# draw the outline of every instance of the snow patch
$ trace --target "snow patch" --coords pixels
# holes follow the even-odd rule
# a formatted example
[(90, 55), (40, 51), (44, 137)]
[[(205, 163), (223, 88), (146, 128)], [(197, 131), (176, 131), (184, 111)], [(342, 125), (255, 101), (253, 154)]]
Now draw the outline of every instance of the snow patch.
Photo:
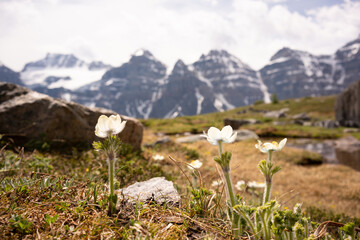
[(114, 80), (113, 79), (109, 79), (111, 80), (106, 81), (105, 86), (109, 86), (109, 85), (113, 84)]
[(266, 85), (265, 85), (261, 76), (260, 72), (257, 72), (256, 75), (258, 79), (260, 87), (260, 89), (262, 92), (264, 97), (264, 101), (265, 103), (269, 103), (271, 102), (270, 98), (270, 94), (268, 90)]
[(210, 80), (204, 77), (200, 72), (196, 72), (196, 75), (198, 79), (208, 85), (208, 87), (213, 88), (213, 86)]
[(148, 119), (150, 114), (152, 110), (153, 105), (152, 104), (150, 101), (141, 101), (138, 103), (137, 101), (136, 106), (137, 104), (136, 108), (138, 112), (144, 119)]
[(215, 95), (216, 99), (214, 103), (215, 108), (219, 110), (220, 111), (224, 111), (224, 106), (227, 110), (235, 108), (235, 106), (229, 103), (223, 95), (224, 94), (218, 93), (216, 94)]
[(61, 98), (66, 101), (69, 102), (71, 101), (71, 94), (69, 93), (65, 93), (61, 95)]
[(204, 99), (204, 96), (201, 95), (198, 88), (196, 88), (195, 93), (195, 95), (197, 99), (197, 110), (196, 114), (200, 114), (202, 109), (202, 103)]
[(275, 59), (271, 61), (270, 61), (269, 65), (282, 62), (288, 61), (290, 59), (287, 57), (281, 57), (276, 59)]
[(164, 118), (175, 118), (181, 115), (182, 107), (178, 105), (175, 106), (175, 107), (166, 114)]
[(74, 90), (81, 87), (99, 80), (106, 71), (108, 69), (103, 69), (91, 71), (86, 67), (78, 67), (74, 68), (47, 68), (43, 69), (35, 68), (29, 68), (25, 71), (20, 73), (20, 77), (23, 82), (27, 85), (39, 84), (43, 85), (45, 84), (44, 80), (48, 77), (51, 76), (63, 78), (68, 77), (71, 79), (67, 80), (60, 80), (49, 85), (48, 88), (58, 88), (62, 87), (66, 89)]

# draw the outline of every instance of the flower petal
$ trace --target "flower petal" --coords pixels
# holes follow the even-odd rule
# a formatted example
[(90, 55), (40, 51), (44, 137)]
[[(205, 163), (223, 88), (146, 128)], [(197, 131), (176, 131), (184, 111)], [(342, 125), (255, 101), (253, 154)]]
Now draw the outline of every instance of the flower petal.
[(218, 145), (218, 140), (208, 137), (207, 136), (207, 141), (213, 145)]
[(281, 150), (285, 145), (287, 141), (287, 138), (284, 138), (284, 139), (280, 141), (279, 145), (278, 150)]
[(235, 141), (237, 136), (237, 132), (236, 132), (229, 138), (225, 140), (227, 141), (223, 140), (225, 143), (231, 143)]
[(100, 131), (104, 131), (104, 132), (109, 130), (108, 123), (109, 120), (107, 116), (103, 115), (101, 115), (98, 120), (98, 121), (96, 125)]
[(208, 138), (210, 138), (216, 140), (221, 140), (221, 131), (218, 129), (214, 127), (210, 127), (208, 131)]
[(223, 141), (230, 139), (233, 132), (233, 130), (231, 126), (230, 125), (226, 125), (228, 126), (223, 127), (221, 131), (221, 137)]
[(118, 134), (118, 133), (122, 132), (125, 127), (127, 121), (122, 121), (122, 123), (120, 119), (120, 124), (118, 124), (117, 128), (115, 130), (114, 134)]
[(120, 122), (121, 120), (120, 118), (119, 115), (115, 116), (116, 115), (112, 115), (109, 117), (108, 126), (110, 131), (114, 133), (116, 131), (116, 127), (118, 119)]
[(105, 131), (101, 131), (101, 130), (98, 125), (96, 125), (95, 130), (95, 135), (101, 138), (105, 138), (107, 137), (107, 133), (109, 132)]

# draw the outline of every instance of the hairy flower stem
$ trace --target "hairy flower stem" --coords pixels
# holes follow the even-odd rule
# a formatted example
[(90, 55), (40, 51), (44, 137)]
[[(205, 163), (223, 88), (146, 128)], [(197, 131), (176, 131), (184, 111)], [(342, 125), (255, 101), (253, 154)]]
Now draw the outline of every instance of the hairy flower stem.
[[(268, 202), (269, 202), (271, 196), (272, 182), (272, 176), (270, 170), (271, 169), (267, 169), (267, 174), (264, 174), (266, 186), (265, 187), (265, 191), (263, 201), (263, 205), (264, 205)], [(269, 151), (268, 154), (268, 158), (267, 162), (271, 162), (272, 160), (272, 151)]]
[[(232, 209), (237, 205), (237, 201), (234, 193), (233, 186), (230, 175), (230, 164), (226, 165), (225, 167), (225, 165), (221, 166), (226, 185), (227, 191), (227, 196), (228, 200), (230, 200), (232, 216), (231, 222), (232, 220), (232, 230), (234, 237), (234, 239), (239, 239), (241, 234), (240, 223), (240, 216)], [(222, 152), (222, 143), (220, 140), (218, 144), (219, 150), (219, 155), (221, 158)]]
[(236, 204), (236, 199), (234, 194), (232, 182), (230, 176), (230, 171), (226, 169), (223, 169), (223, 175), (226, 183), (228, 196), (232, 207), (234, 207)]
[(113, 153), (109, 153), (108, 156), (109, 175), (109, 207), (108, 212), (109, 216), (110, 216), (115, 213), (116, 203), (116, 198), (114, 192), (114, 184), (115, 166), (115, 160), (116, 162), (115, 154)]

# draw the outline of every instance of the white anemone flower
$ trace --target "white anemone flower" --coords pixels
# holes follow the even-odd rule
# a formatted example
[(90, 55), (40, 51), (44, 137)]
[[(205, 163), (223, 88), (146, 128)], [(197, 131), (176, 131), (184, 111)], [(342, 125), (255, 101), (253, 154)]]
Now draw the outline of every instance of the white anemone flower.
[(263, 143), (259, 140), (258, 139), (258, 144), (255, 144), (255, 147), (261, 151), (261, 152), (266, 153), (272, 151), (278, 151), (282, 150), (285, 145), (287, 141), (287, 138), (283, 138), (285, 139), (281, 140), (279, 144), (278, 143), (274, 141), (271, 143), (268, 142), (264, 143)]
[(109, 136), (115, 135), (119, 133), (124, 129), (126, 122), (127, 121), (121, 121), (121, 119), (119, 115), (111, 115), (110, 117), (104, 116), (106, 115), (101, 115), (99, 118), (97, 123), (95, 127), (95, 135), (101, 138), (105, 138)]
[(236, 189), (240, 191), (244, 189), (246, 185), (245, 186), (245, 181), (243, 180), (241, 180), (237, 182), (235, 186)]
[(188, 166), (188, 168), (192, 170), (197, 169), (199, 169), (203, 164), (202, 162), (198, 160), (195, 160), (191, 162)]
[(154, 156), (153, 155), (153, 159), (156, 161), (163, 161), (165, 159), (164, 156), (157, 154)]
[(224, 183), (220, 180), (216, 180), (212, 182), (211, 185), (213, 187), (217, 187), (223, 184)]
[(213, 127), (210, 127), (206, 135), (204, 131), (204, 135), (201, 135), (205, 137), (206, 137), (209, 142), (213, 145), (218, 145), (219, 142), (230, 143), (234, 142), (237, 136), (237, 132), (233, 133), (233, 130), (231, 126), (230, 125), (226, 125), (228, 126), (223, 127), (221, 131), (217, 128)]
[(254, 181), (250, 181), (248, 184), (248, 187), (251, 188), (265, 188), (265, 183), (258, 182)]

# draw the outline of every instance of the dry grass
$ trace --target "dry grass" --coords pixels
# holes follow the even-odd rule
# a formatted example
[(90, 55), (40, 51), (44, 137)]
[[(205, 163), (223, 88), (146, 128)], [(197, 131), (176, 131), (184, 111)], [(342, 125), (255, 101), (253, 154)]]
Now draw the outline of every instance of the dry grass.
[[(283, 168), (274, 178), (274, 187), (271, 195), (278, 200), (286, 208), (291, 208), (297, 203), (303, 203), (303, 206), (315, 206), (319, 208), (345, 214), (354, 217), (360, 217), (360, 173), (346, 166), (340, 165), (323, 164), (315, 166), (306, 166), (296, 165), (293, 160), (304, 153), (302, 150), (286, 147), (280, 152), (275, 153), (274, 161)], [(264, 182), (263, 177), (257, 167), (259, 161), (266, 158), (266, 154), (261, 153), (254, 147), (255, 141), (245, 141), (224, 145), (224, 149), (233, 153), (231, 166), (234, 185), (238, 180)], [(182, 144), (183, 147), (196, 150), (200, 155), (200, 159), (204, 164), (200, 170), (203, 182), (207, 188), (212, 188), (211, 183), (216, 180), (220, 180), (219, 172), (213, 159), (218, 153), (217, 147), (209, 144), (206, 140), (188, 144)], [(189, 163), (190, 162), (184, 154), (180, 152), (171, 152), (165, 147), (159, 151), (164, 155), (171, 155), (177, 160)], [(145, 135), (145, 140), (153, 141), (157, 137), (148, 130)], [(254, 201), (254, 195), (238, 191), (239, 195), (243, 195), (250, 201)], [(178, 171), (169, 159), (166, 164), (169, 171)], [(182, 185), (188, 184), (185, 178), (181, 178), (176, 181), (177, 184)]]

